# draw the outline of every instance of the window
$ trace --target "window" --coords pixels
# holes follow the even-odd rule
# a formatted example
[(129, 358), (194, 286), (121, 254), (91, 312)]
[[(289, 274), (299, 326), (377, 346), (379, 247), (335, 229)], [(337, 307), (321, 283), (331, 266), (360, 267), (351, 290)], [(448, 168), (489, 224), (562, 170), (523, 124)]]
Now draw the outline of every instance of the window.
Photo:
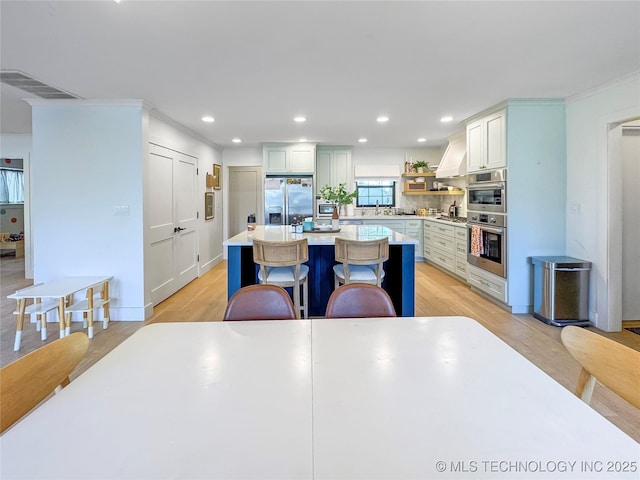
[(357, 207), (376, 207), (376, 205), (382, 207), (395, 207), (395, 181), (389, 180), (369, 180), (365, 181), (356, 181), (357, 195), (357, 199), (356, 203)]
[(0, 203), (24, 203), (24, 181), (23, 172), (18, 170), (0, 169)]

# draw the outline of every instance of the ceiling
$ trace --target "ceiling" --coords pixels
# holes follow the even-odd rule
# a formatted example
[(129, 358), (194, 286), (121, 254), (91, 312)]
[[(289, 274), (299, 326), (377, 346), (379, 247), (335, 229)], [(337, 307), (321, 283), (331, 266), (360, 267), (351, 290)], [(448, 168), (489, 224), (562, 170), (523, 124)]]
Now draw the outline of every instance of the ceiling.
[[(447, 136), (464, 129), (460, 121), (507, 98), (564, 98), (640, 70), (640, 1), (555, 2), (359, 1), (344, 2), (200, 1), (5, 1), (0, 1), (0, 69), (19, 71), (84, 99), (143, 99), (148, 106), (223, 148), (233, 147), (232, 138), (242, 138), (241, 146), (254, 146), (263, 142), (300, 140), (337, 145), (357, 145), (360, 137), (368, 138), (367, 147), (403, 147), (442, 146)], [(23, 99), (34, 95), (2, 83), (0, 95), (0, 133), (31, 133), (31, 109)], [(292, 119), (303, 114), (308, 121), (298, 125)], [(388, 115), (389, 121), (382, 125), (375, 120), (380, 115)], [(213, 115), (214, 123), (202, 123), (202, 115)], [(445, 114), (454, 117), (450, 123), (439, 122)]]

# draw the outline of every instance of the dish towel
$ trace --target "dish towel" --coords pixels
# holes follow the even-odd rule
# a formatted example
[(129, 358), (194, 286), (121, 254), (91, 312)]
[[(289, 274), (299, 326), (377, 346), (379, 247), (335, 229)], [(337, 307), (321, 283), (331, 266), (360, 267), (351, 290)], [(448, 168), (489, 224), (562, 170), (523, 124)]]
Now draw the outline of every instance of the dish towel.
[(483, 251), (483, 245), (482, 230), (479, 225), (471, 225), (471, 247), (470, 251), (473, 256), (479, 257)]

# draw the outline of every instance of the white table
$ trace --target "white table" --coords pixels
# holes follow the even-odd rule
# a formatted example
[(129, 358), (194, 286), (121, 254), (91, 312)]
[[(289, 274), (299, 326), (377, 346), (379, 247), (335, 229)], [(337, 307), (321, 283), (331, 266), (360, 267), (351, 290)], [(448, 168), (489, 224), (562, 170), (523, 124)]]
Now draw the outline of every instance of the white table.
[[(39, 284), (22, 289), (8, 297), (17, 299), (17, 309), (16, 332), (14, 346), (14, 351), (18, 351), (20, 347), (27, 299), (54, 299), (58, 301), (58, 311), (60, 326), (60, 338), (70, 333), (70, 325), (65, 323), (66, 303), (68, 298), (80, 291), (87, 291), (86, 310), (88, 312), (89, 338), (93, 337), (93, 289), (99, 287), (101, 290), (102, 304), (106, 305), (109, 300), (108, 282), (114, 277), (111, 276), (80, 276), (76, 277), (67, 277)], [(43, 339), (46, 338), (46, 329), (43, 333)], [(47, 325), (42, 325), (45, 330)]]
[[(154, 324), (143, 328), (0, 438), (1, 478), (119, 478), (155, 479), (170, 478), (350, 478), (465, 478), (531, 479), (638, 478), (639, 445), (476, 322), (463, 317), (362, 319)], [(624, 467), (624, 462), (635, 462), (636, 472), (614, 473), (593, 470)], [(47, 439), (46, 448), (35, 448), (42, 437)]]

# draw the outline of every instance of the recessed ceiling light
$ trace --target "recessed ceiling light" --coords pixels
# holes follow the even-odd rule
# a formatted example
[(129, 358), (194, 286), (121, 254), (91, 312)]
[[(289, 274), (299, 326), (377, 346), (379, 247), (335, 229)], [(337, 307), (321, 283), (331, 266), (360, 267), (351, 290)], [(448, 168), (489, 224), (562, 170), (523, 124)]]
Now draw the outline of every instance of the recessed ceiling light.
[(377, 118), (377, 122), (382, 123), (388, 122), (389, 118), (388, 116), (380, 116), (378, 117)]
[(445, 116), (440, 119), (440, 120), (442, 123), (446, 123), (452, 121), (453, 119), (453, 117), (451, 116)]
[(214, 122), (214, 118), (211, 116), (206, 115), (208, 116), (203, 116), (202, 119), (203, 122), (210, 123)]
[(241, 139), (236, 137), (237, 138), (233, 138), (232, 141), (234, 143), (241, 143), (242, 141)]
[(301, 123), (306, 121), (306, 117), (302, 116), (296, 116), (295, 118), (294, 116), (294, 121), (298, 123)]
[(308, 140), (305, 138), (301, 138), (300, 137), (299, 142), (305, 142)]
[(358, 141), (361, 143), (366, 143), (367, 141), (367, 139), (365, 138), (360, 138)]
[(419, 138), (418, 137), (417, 142), (423, 143), (424, 142), (426, 142), (426, 138)]

